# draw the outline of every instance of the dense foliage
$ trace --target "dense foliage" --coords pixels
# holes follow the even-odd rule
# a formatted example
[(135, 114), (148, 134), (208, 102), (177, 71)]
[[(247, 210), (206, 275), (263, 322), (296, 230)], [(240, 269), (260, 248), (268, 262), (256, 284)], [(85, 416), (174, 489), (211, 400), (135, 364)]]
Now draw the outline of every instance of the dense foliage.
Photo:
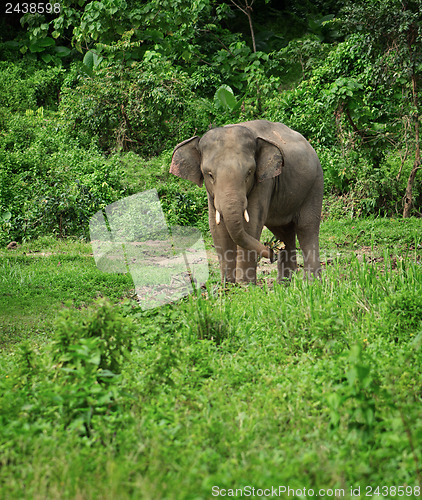
[[(211, 281), (207, 289), (174, 304), (143, 312), (130, 296), (132, 284), (129, 275), (102, 273), (94, 264), (89, 243), (45, 237), (22, 244), (13, 252), (0, 248), (0, 495), (9, 500), (37, 498), (90, 499), (211, 499), (213, 488), (269, 488), (283, 484), (295, 489), (314, 489), (316, 497), (320, 489), (344, 489), (344, 493), (324, 495), (339, 498), (363, 498), (372, 491), (373, 498), (420, 498), (422, 425), (420, 406), (422, 383), (422, 250), (418, 219), (323, 221), (321, 229), (324, 271), (322, 280), (310, 283), (296, 275), (290, 285), (272, 285), (276, 264), (270, 274), (260, 274), (261, 286), (216, 288), (217, 264), (211, 266)], [(118, 303), (114, 305), (103, 299), (92, 304), (99, 293)], [(348, 495), (352, 487), (361, 494)]]
[[(163, 160), (153, 161), (149, 170), (166, 160), (174, 145), (192, 135), (205, 132), (210, 126), (261, 118), (283, 122), (304, 134), (317, 150), (324, 168), (328, 215), (418, 215), (422, 202), (422, 192), (417, 175), (420, 165), (419, 136), (419, 100), (422, 59), (420, 0), (405, 2), (399, 0), (344, 2), (285, 2), (280, 5), (267, 0), (237, 2), (220, 0), (136, 1), (129, 3), (125, 0), (79, 1), (65, 0), (59, 13), (15, 13), (8, 18), (10, 26), (5, 25), (0, 46), (0, 119), (3, 132), (0, 136), (0, 241), (20, 240), (47, 233), (85, 235), (88, 216), (108, 203), (145, 186), (144, 179), (128, 187), (125, 156), (129, 153), (138, 155), (140, 175), (149, 158), (163, 154)], [(163, 198), (182, 197), (193, 214), (189, 219), (197, 224), (205, 204), (195, 204), (195, 186), (185, 187), (176, 191), (161, 167), (158, 182), (145, 187), (158, 187)], [(186, 222), (176, 216), (172, 210), (173, 222)]]
[[(422, 63), (422, 0), (64, 0), (54, 4), (11, 2), (13, 12), (0, 18), (0, 498), (204, 499), (212, 497), (213, 488), (290, 486), (301, 499), (306, 486), (318, 494), (344, 490), (343, 496), (419, 497), (421, 484), (422, 240), (419, 218), (422, 206), (419, 112)], [(318, 152), (325, 173), (325, 194), (321, 232), (323, 278), (312, 283), (295, 276), (290, 284), (274, 285), (276, 264), (260, 263), (259, 286), (218, 288), (218, 262), (211, 259), (208, 287), (178, 303), (145, 312), (134, 299), (134, 285), (128, 273), (108, 274), (97, 269), (88, 243), (88, 220), (95, 212), (132, 193), (157, 188), (169, 225), (198, 225), (209, 244), (206, 191), (168, 174), (172, 150), (178, 142), (215, 126), (257, 118), (281, 121), (304, 134)]]

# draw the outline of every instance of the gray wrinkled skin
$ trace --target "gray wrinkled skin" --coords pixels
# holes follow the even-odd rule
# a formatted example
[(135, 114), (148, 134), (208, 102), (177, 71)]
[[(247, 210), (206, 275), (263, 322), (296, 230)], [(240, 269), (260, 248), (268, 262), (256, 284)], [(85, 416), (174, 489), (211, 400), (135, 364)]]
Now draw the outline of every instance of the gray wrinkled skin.
[(233, 282), (256, 282), (256, 265), (258, 256), (274, 260), (274, 252), (259, 241), (264, 224), (280, 240), (284, 241), (285, 247), (278, 255), (278, 280), (289, 279), (296, 268), (296, 235), (303, 254), (305, 273), (309, 276), (320, 276), (319, 243), (319, 231), (323, 192), (323, 174), (317, 154), (303, 136), (280, 123), (258, 120), (209, 130), (202, 138), (196, 136), (181, 143), (174, 150), (170, 172), (176, 175), (194, 182), (200, 186), (205, 183), (208, 195), (209, 215), (209, 225), (220, 263), (222, 281)]

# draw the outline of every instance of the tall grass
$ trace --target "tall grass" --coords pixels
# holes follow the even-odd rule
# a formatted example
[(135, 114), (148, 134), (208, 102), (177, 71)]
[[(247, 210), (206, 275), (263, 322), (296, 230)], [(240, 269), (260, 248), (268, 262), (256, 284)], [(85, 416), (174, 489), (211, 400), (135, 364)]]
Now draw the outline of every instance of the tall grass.
[[(330, 223), (334, 246), (325, 246), (335, 257), (326, 258), (322, 280), (309, 282), (298, 273), (288, 285), (272, 284), (276, 274), (272, 270), (263, 286), (221, 288), (216, 282), (175, 304), (144, 312), (131, 300), (121, 301), (131, 287), (126, 277), (115, 278), (95, 272), (81, 248), (60, 256), (11, 258), (0, 269), (8, 281), (11, 299), (18, 300), (19, 283), (40, 283), (46, 270), (59, 269), (50, 288), (40, 288), (38, 303), (48, 317), (49, 341), (38, 343), (44, 328), (40, 322), (37, 330), (24, 326), (21, 315), (15, 320), (2, 308), (8, 329), (14, 327), (14, 336), (6, 338), (0, 358), (0, 498), (213, 499), (212, 488), (269, 488), (284, 485), (296, 489), (344, 489), (344, 498), (350, 498), (350, 488), (361, 488), (361, 499), (369, 487), (387, 486), (387, 497), (394, 497), (393, 487), (409, 488), (407, 498), (416, 498), (421, 480), (422, 423), (420, 416), (422, 385), (422, 278), (421, 251), (414, 239), (391, 248), (372, 224), (374, 247), (353, 247), (364, 224), (355, 223), (345, 234), (343, 226)], [(56, 323), (57, 303), (73, 297), (75, 292), (56, 283), (74, 283), (85, 302), (70, 302)], [(102, 302), (86, 308), (98, 291), (112, 290), (113, 305)], [(119, 370), (106, 360), (118, 353)], [(114, 347), (128, 344), (128, 332), (132, 332), (130, 351)], [(20, 302), (27, 314), (34, 310)]]

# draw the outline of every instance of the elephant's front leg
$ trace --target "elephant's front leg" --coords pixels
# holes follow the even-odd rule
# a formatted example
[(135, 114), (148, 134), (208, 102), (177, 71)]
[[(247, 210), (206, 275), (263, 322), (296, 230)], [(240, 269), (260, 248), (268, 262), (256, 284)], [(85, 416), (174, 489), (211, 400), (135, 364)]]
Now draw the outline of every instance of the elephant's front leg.
[[(245, 231), (259, 242), (268, 210), (267, 200), (270, 196), (269, 192), (270, 186), (266, 187), (261, 187), (261, 190), (255, 189), (250, 195), (248, 199), (248, 205), (249, 221), (243, 221)], [(237, 253), (236, 281), (246, 283), (256, 283), (258, 253), (254, 250), (250, 250), (237, 246)]]
[[(250, 283), (256, 284), (258, 253), (254, 250), (248, 250), (238, 246), (237, 249), (237, 257), (236, 280), (237, 282)], [(245, 229), (254, 239), (260, 240), (261, 235), (264, 223), (262, 214), (264, 213), (264, 208), (258, 203), (254, 204), (250, 203), (248, 208), (250, 212), (250, 221), (248, 222), (244, 221)]]
[(216, 223), (216, 212), (213, 203), (209, 202), (209, 225), (215, 248), (218, 256), (220, 267), (221, 277), (221, 281), (235, 283), (236, 281), (236, 266), (237, 246), (231, 238), (226, 228), (223, 220), (220, 220), (219, 224)]
[(256, 283), (257, 261), (257, 252), (253, 250), (247, 250), (237, 246), (237, 256), (236, 279), (237, 282), (250, 283)]

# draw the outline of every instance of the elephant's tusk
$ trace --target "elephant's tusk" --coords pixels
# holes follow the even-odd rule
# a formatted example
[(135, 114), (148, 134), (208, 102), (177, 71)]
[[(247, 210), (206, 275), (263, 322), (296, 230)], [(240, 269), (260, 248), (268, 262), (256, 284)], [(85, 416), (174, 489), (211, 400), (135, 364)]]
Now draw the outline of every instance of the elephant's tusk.
[(220, 214), (218, 210), (216, 210), (216, 216), (215, 214), (216, 224), (219, 225), (220, 223)]
[(249, 220), (249, 215), (247, 211), (247, 209), (245, 209), (244, 213), (244, 217), (247, 223), (248, 221), (249, 223), (250, 218)]

